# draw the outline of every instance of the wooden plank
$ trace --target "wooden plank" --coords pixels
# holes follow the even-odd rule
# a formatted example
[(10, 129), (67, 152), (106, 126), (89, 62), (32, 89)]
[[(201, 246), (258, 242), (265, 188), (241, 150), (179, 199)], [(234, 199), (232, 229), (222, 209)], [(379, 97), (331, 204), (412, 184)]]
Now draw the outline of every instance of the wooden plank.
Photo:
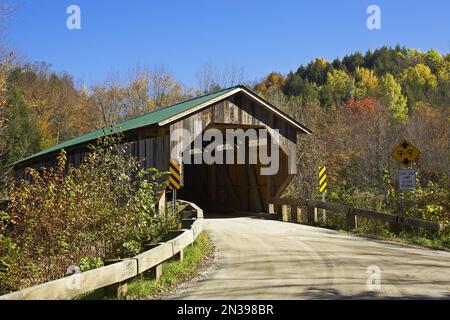
[(289, 222), (288, 209), (287, 205), (283, 205), (281, 206), (282, 214), (281, 212), (282, 221), (285, 222)]
[(226, 166), (220, 166), (222, 170), (223, 174), (222, 176), (224, 181), (227, 192), (228, 193), (229, 193), (231, 197), (236, 209), (240, 208), (241, 206), (241, 200), (234, 187), (230, 176), (228, 170)]
[(264, 176), (258, 175), (258, 171), (259, 171), (261, 167), (259, 165), (255, 165), (254, 168), (254, 172), (257, 183), (258, 189), (260, 200), (261, 198), (262, 210), (260, 211), (267, 212), (268, 208), (269, 197), (266, 197), (266, 188), (267, 188), (264, 182), (266, 176)]
[(319, 208), (334, 211), (340, 213), (344, 213), (346, 214), (350, 208), (349, 206), (345, 205), (330, 203), (326, 202), (322, 202), (313, 200), (308, 200), (308, 206), (311, 206), (315, 208)]
[(268, 213), (274, 214), (275, 212), (275, 204), (271, 203), (270, 202), (269, 207)]
[(306, 206), (307, 204), (306, 200), (294, 198), (272, 198), (271, 202), (274, 204), (279, 205), (289, 205), (302, 206)]
[(353, 214), (370, 219), (372, 219), (387, 222), (397, 222), (398, 218), (397, 216), (385, 213), (383, 213), (367, 210), (362, 209), (358, 209), (354, 208), (356, 209), (352, 209)]
[(199, 218), (201, 219), (194, 220), (196, 221), (192, 224), (191, 229), (193, 232), (194, 240), (198, 237), (203, 230), (203, 227), (204, 223), (203, 218)]
[(303, 213), (303, 209), (298, 207), (297, 208), (297, 223), (303, 223), (305, 219)]
[(350, 207), (348, 211), (346, 214), (346, 222), (347, 230), (352, 230), (357, 228), (357, 220), (356, 216), (351, 208)]
[(256, 212), (262, 212), (263, 208), (263, 205), (259, 190), (258, 189), (257, 179), (255, 173), (254, 168), (250, 168), (253, 166), (247, 165), (246, 166), (247, 173), (249, 180), (249, 184), (251, 188), (251, 191), (253, 195), (254, 203), (254, 210), (256, 210)]
[(168, 243), (162, 243), (158, 245), (158, 246), (135, 257), (137, 261), (137, 274), (140, 274), (158, 265), (171, 258), (173, 254), (172, 249), (172, 244)]
[(405, 218), (404, 223), (403, 221), (404, 224), (418, 227), (422, 228), (427, 229), (438, 232), (439, 231), (442, 229), (442, 225), (440, 223), (436, 222), (423, 220), (415, 218), (411, 218), (407, 217), (409, 218)]
[(6, 295), (0, 296), (0, 300), (59, 300), (72, 298), (84, 293), (108, 286), (109, 285), (122, 282), (136, 276), (137, 274), (137, 260), (131, 259), (108, 266), (89, 271), (53, 281)]
[[(370, 219), (391, 223), (401, 223), (405, 225), (409, 225), (431, 230), (434, 231), (440, 231), (442, 227), (440, 223), (431, 221), (427, 221), (415, 218), (405, 218), (404, 221), (400, 221), (398, 216), (386, 213), (378, 212), (369, 210), (353, 208), (349, 206), (331, 203), (309, 200), (307, 205), (313, 208), (320, 208), (337, 212), (347, 214), (348, 219), (347, 221), (350, 227), (354, 228), (357, 224), (355, 219), (356, 216), (360, 216), (365, 218)], [(279, 199), (273, 199), (273, 203), (281, 203), (277, 201)]]
[(291, 222), (296, 223), (301, 222), (299, 221), (298, 220), (297, 206), (296, 205), (292, 205), (291, 204), (290, 209)]
[(174, 238), (166, 242), (172, 244), (173, 255), (174, 254), (178, 253), (186, 247), (194, 242), (194, 235), (192, 230), (182, 230), (182, 232), (180, 231), (175, 231), (177, 232), (181, 232), (181, 234), (180, 234)]
[(146, 167), (146, 158), (145, 160), (146, 154), (146, 144), (144, 139), (139, 139), (138, 147), (139, 151), (139, 156), (138, 158), (140, 166), (141, 169)]
[(209, 166), (208, 167), (208, 182), (209, 186), (208, 190), (209, 194), (209, 200), (211, 203), (215, 203), (217, 198), (216, 173), (216, 166), (217, 165), (213, 164)]
[(314, 207), (308, 205), (307, 208), (307, 223), (312, 225), (316, 222), (315, 219), (315, 214)]
[(251, 206), (249, 197), (250, 187), (249, 179), (246, 171), (246, 167), (247, 165), (243, 164), (245, 165), (239, 165), (239, 170), (241, 184), (241, 188), (240, 193), (242, 196), (242, 203), (241, 201), (242, 206), (242, 210), (249, 211), (250, 211), (250, 206)]

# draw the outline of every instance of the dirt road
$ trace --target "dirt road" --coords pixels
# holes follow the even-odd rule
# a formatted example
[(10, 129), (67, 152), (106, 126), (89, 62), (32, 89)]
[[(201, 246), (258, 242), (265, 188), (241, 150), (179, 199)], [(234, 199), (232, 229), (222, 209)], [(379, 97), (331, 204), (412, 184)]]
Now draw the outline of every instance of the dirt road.
[[(326, 299), (405, 298), (409, 299), (428, 298), (450, 298), (450, 253), (425, 249), (394, 243), (354, 237), (333, 231), (302, 225), (246, 217), (226, 219), (207, 219), (206, 229), (219, 251), (214, 267), (204, 279), (195, 282), (186, 289), (178, 292), (169, 298), (176, 299)], [(379, 269), (380, 277), (375, 272)]]

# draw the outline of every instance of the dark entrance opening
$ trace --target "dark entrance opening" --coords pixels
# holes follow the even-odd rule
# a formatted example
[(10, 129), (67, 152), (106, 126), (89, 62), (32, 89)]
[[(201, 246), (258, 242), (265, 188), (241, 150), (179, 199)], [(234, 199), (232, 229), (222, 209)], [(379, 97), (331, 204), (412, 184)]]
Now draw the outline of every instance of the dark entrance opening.
[[(184, 185), (180, 193), (181, 198), (195, 203), (204, 208), (205, 212), (218, 213), (267, 213), (269, 208), (269, 204), (272, 197), (275, 197), (281, 188), (284, 190), (286, 183), (290, 178), (287, 172), (287, 155), (281, 150), (279, 150), (279, 171), (274, 175), (262, 175), (261, 170), (262, 166), (258, 160), (256, 164), (251, 164), (249, 160), (249, 154), (250, 150), (255, 150), (249, 148), (249, 142), (247, 139), (243, 145), (235, 144), (233, 145), (236, 160), (238, 148), (245, 148), (246, 159), (245, 164), (214, 164), (210, 165), (203, 163), (201, 164), (183, 164)], [(223, 125), (219, 126), (208, 126), (220, 129), (221, 131), (226, 129)], [(211, 142), (203, 143), (203, 152), (205, 147)], [(194, 141), (191, 146), (191, 150), (193, 150)], [(190, 161), (193, 163), (193, 155)]]

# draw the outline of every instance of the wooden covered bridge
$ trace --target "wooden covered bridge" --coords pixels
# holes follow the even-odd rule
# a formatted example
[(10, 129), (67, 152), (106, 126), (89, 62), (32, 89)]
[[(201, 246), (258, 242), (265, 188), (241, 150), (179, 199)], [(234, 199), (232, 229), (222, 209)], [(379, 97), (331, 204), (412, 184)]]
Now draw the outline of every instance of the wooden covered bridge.
[[(183, 187), (179, 194), (182, 199), (194, 202), (208, 211), (257, 212), (267, 212), (270, 198), (279, 197), (289, 184), (296, 173), (296, 145), (300, 134), (311, 134), (310, 130), (249, 89), (243, 86), (237, 86), (196, 98), (117, 123), (114, 130), (120, 131), (126, 141), (130, 143), (130, 152), (140, 159), (142, 166), (146, 168), (153, 167), (161, 171), (167, 171), (169, 160), (176, 160), (181, 166)], [(195, 156), (195, 140), (210, 128), (225, 133), (229, 129), (240, 129), (245, 130), (253, 129), (266, 129), (268, 134), (264, 141), (259, 136), (257, 140), (258, 148), (271, 145), (275, 139), (280, 147), (278, 154), (279, 169), (272, 175), (261, 175), (261, 168), (266, 165), (258, 156), (256, 163), (250, 163), (250, 152), (255, 152), (250, 146), (252, 142), (249, 136), (244, 144), (233, 143), (233, 153), (243, 147), (246, 151), (245, 163), (237, 164), (209, 164), (185, 161), (187, 151), (191, 158)], [(98, 130), (65, 142), (31, 156), (15, 164), (14, 171), (16, 179), (26, 178), (26, 167), (38, 169), (55, 165), (57, 155), (61, 149), (66, 150), (69, 162), (77, 168), (88, 152), (88, 146), (104, 135), (104, 130)], [(185, 133), (189, 133), (189, 147), (180, 146), (179, 140), (187, 137)], [(200, 146), (203, 152), (206, 145), (202, 142)], [(165, 193), (161, 200), (165, 201)]]

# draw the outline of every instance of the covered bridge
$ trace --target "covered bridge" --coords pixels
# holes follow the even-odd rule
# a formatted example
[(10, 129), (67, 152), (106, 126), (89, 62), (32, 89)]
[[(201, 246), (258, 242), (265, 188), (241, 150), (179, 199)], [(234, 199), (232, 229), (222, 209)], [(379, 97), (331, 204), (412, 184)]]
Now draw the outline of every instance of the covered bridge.
[[(153, 167), (161, 171), (167, 171), (171, 159), (176, 160), (181, 166), (183, 187), (179, 194), (182, 199), (195, 202), (208, 211), (267, 212), (270, 198), (279, 197), (289, 184), (296, 172), (296, 145), (300, 134), (311, 134), (310, 130), (249, 89), (243, 86), (237, 86), (202, 96), (117, 123), (114, 130), (120, 131), (126, 141), (130, 143), (130, 152), (140, 159), (143, 168)], [(104, 135), (104, 130), (97, 130), (49, 148), (22, 160), (15, 164), (14, 171), (16, 179), (26, 178), (26, 167), (38, 168), (55, 166), (58, 153), (62, 148), (67, 152), (68, 160), (73, 166), (78, 167), (88, 152), (88, 146)], [(236, 161), (239, 150), (245, 150), (245, 163), (231, 163), (225, 159), (222, 163), (206, 164), (205, 162), (187, 161), (187, 153), (192, 161), (199, 151), (204, 152), (208, 145), (201, 138), (210, 128), (214, 134), (221, 132), (226, 136), (229, 130), (244, 132), (246, 139), (243, 143), (236, 140), (230, 145), (224, 143), (222, 151), (232, 150)], [(269, 175), (263, 175), (261, 169), (268, 166), (258, 155), (256, 162), (249, 161), (259, 149), (273, 145), (276, 141), (280, 152), (269, 151), (270, 155), (278, 162), (276, 172)], [(257, 141), (250, 135), (245, 133), (252, 128), (258, 133)], [(267, 136), (260, 134), (262, 128), (268, 132)]]

